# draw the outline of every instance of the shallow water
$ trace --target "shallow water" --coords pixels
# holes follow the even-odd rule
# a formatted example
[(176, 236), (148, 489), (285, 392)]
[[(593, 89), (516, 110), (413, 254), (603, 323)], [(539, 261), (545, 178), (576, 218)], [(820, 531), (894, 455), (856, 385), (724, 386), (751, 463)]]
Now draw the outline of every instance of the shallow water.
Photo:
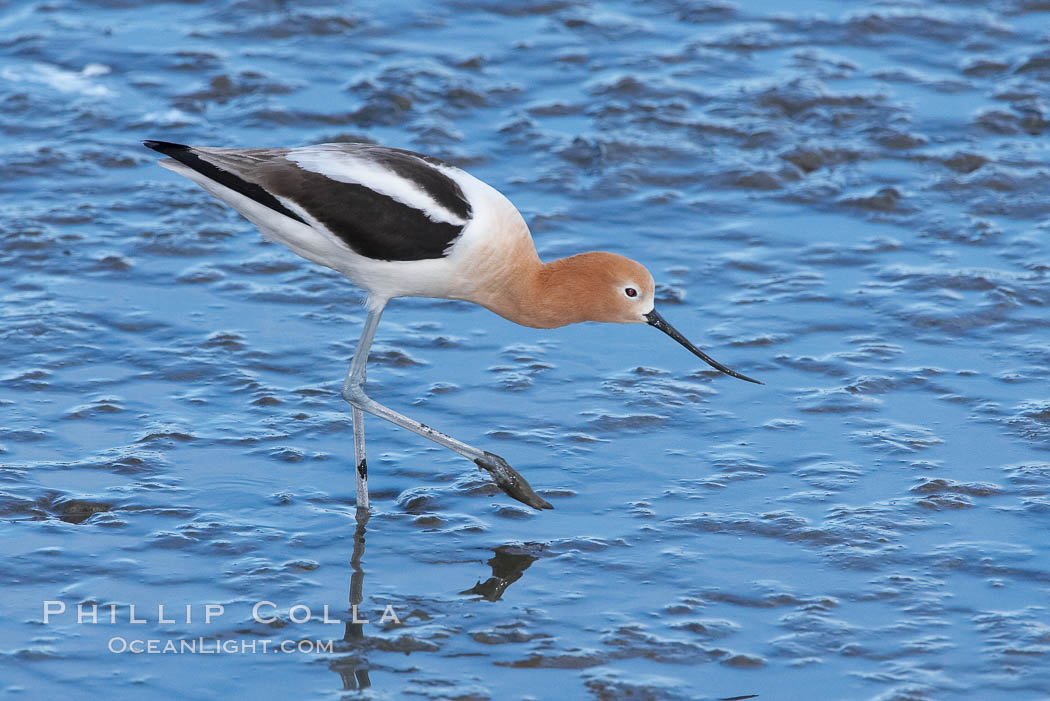
[[(949, 2), (613, 2), (459, 0), (441, 3), (229, 2), (141, 3), (0, 1), (0, 314), (1, 687), (21, 697), (274, 697), (487, 699), (619, 698), (1038, 699), (1050, 697), (1050, 455), (1048, 216), (1050, 212), (1050, 5), (1040, 0)], [(637, 257), (655, 272), (663, 314), (720, 361), (768, 383), (760, 388), (716, 374), (652, 329), (586, 325), (554, 331), (525, 330), (466, 304), (424, 300), (394, 302), (380, 327), (369, 375), (372, 396), (509, 460), (556, 508), (539, 514), (505, 498), (469, 462), (376, 419), (367, 421), (374, 511), (356, 548), (350, 416), (338, 389), (363, 318), (361, 293), (337, 275), (263, 241), (250, 225), (192, 185), (156, 167), (141, 138), (246, 147), (363, 139), (440, 155), (498, 187), (522, 209), (545, 259), (598, 247)], [(112, 639), (223, 642), (335, 641), (330, 651), (288, 654), (112, 654)], [(257, 624), (250, 613), (255, 602), (274, 601), (278, 621)], [(76, 623), (76, 604), (100, 603), (99, 624)], [(348, 617), (348, 597), (360, 598), (361, 625), (322, 622)], [(43, 623), (44, 600), (63, 601), (68, 611)], [(207, 604), (224, 604), (224, 614), (205, 624)], [(377, 622), (388, 604), (401, 624)]]

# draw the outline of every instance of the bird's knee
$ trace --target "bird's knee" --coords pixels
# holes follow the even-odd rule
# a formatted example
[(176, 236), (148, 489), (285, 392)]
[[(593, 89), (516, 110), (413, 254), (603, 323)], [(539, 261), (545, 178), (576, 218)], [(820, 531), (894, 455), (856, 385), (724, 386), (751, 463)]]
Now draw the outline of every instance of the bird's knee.
[(369, 400), (365, 394), (363, 388), (360, 384), (348, 384), (343, 387), (341, 394), (344, 400), (352, 405), (360, 407)]

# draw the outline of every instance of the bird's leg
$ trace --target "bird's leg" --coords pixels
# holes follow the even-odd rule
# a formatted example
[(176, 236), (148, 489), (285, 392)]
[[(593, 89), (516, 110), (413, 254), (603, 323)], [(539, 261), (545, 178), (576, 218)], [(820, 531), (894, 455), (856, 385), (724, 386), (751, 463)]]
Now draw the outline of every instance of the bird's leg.
[[(351, 402), (354, 449), (354, 460), (356, 479), (356, 496), (358, 512), (369, 509), (369, 500), (363, 414), (361, 408)], [(355, 352), (343, 390), (343, 396), (349, 401), (346, 388), (352, 384), (362, 387), (366, 378), (367, 358), (378, 320), (382, 311), (381, 307), (372, 323), (373, 313), (369, 314), (364, 331)]]
[(354, 444), (357, 508), (367, 510), (369, 506), (369, 501), (363, 418), (363, 413), (360, 408), (352, 405), (352, 420)]
[[(499, 456), (477, 449), (421, 423), (396, 412), (372, 400), (364, 392), (365, 368), (370, 348), (383, 310), (382, 306), (369, 311), (342, 390), (342, 397), (354, 407), (353, 418), (355, 445), (355, 459), (358, 464), (358, 506), (362, 504), (362, 487), (367, 490), (367, 484), (365, 480), (363, 428), (357, 417), (363, 411), (384, 419), (429, 439), (466, 457), (491, 474), (495, 482), (510, 496), (537, 509), (554, 508), (533, 491), (527, 481)], [(365, 491), (364, 505), (367, 506), (367, 491)]]

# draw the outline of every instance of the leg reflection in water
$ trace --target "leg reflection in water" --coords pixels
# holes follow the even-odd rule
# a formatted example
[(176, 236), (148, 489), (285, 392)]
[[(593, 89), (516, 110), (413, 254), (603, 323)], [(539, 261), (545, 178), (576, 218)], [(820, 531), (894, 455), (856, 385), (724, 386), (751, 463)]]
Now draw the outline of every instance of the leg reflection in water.
[[(364, 599), (363, 589), (364, 573), (362, 561), (364, 555), (366, 526), (371, 512), (366, 508), (358, 508), (356, 512), (356, 528), (354, 534), (349, 594), (349, 615), (346, 621), (343, 640), (347, 654), (329, 664), (330, 669), (340, 675), (344, 690), (363, 690), (372, 686), (368, 671), (375, 667), (369, 663), (366, 656), (368, 651), (375, 648), (376, 639), (366, 637), (363, 627), (367, 623), (355, 621), (354, 610), (359, 610)], [(511, 584), (521, 578), (522, 574), (541, 556), (546, 545), (539, 542), (498, 546), (494, 550), (494, 556), (487, 561), (493, 575), (483, 582), (479, 581), (473, 588), (459, 593), (477, 595), (488, 601), (498, 601)], [(360, 619), (366, 618), (362, 612)]]
[[(366, 526), (370, 516), (369, 508), (365, 507), (358, 507), (356, 513), (356, 527), (354, 535), (354, 544), (351, 560), (351, 572), (349, 596), (350, 611), (352, 612), (363, 602), (363, 589), (364, 571), (361, 563), (364, 554)], [(364, 689), (371, 687), (367, 661), (355, 656), (343, 657), (330, 667), (342, 677), (344, 691)], [(345, 624), (344, 642), (357, 646), (364, 640), (363, 623), (354, 623), (352, 614)]]
[(500, 599), (507, 588), (521, 577), (523, 573), (531, 564), (537, 560), (545, 546), (538, 543), (527, 543), (519, 545), (503, 545), (494, 549), (495, 556), (486, 563), (492, 568), (492, 576), (484, 582), (479, 581), (474, 587), (459, 593), (478, 595), (489, 601), (496, 601)]

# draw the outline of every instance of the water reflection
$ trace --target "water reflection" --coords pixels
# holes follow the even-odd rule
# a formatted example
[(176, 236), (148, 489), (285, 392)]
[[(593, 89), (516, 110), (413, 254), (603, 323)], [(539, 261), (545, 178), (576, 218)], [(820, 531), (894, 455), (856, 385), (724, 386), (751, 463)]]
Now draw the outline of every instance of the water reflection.
[[(364, 639), (363, 622), (354, 622), (360, 618), (355, 613), (363, 600), (363, 585), (365, 573), (362, 564), (362, 560), (365, 548), (365, 538), (366, 526), (370, 517), (370, 510), (366, 508), (358, 508), (356, 512), (356, 526), (353, 539), (354, 545), (351, 557), (351, 571), (349, 594), (349, 610), (351, 614), (345, 624), (343, 641), (359, 649)], [(339, 674), (342, 680), (344, 690), (362, 690), (371, 686), (367, 659), (357, 655), (349, 655), (331, 663), (330, 668)]]
[[(348, 600), (349, 606), (343, 637), (344, 649), (348, 654), (330, 662), (329, 668), (340, 676), (343, 690), (362, 690), (372, 687), (369, 672), (372, 667), (367, 658), (367, 652), (374, 647), (364, 631), (364, 626), (367, 622), (363, 609), (365, 571), (363, 565), (366, 528), (370, 518), (370, 509), (358, 508), (356, 512), (356, 526), (353, 538), (353, 549), (350, 561), (351, 569)], [(541, 556), (547, 545), (543, 543), (523, 543), (501, 545), (493, 549), (494, 556), (486, 562), (491, 569), (491, 576), (483, 581), (479, 580), (473, 587), (458, 593), (465, 595), (476, 595), (487, 601), (499, 601), (511, 584), (520, 579), (525, 571)]]
[(520, 578), (526, 569), (538, 559), (538, 554), (547, 546), (537, 543), (527, 543), (516, 545), (503, 545), (494, 549), (494, 557), (489, 560), (487, 564), (491, 567), (492, 576), (483, 582), (479, 581), (471, 588), (459, 593), (478, 595), (488, 601), (496, 601), (500, 599), (509, 586)]

